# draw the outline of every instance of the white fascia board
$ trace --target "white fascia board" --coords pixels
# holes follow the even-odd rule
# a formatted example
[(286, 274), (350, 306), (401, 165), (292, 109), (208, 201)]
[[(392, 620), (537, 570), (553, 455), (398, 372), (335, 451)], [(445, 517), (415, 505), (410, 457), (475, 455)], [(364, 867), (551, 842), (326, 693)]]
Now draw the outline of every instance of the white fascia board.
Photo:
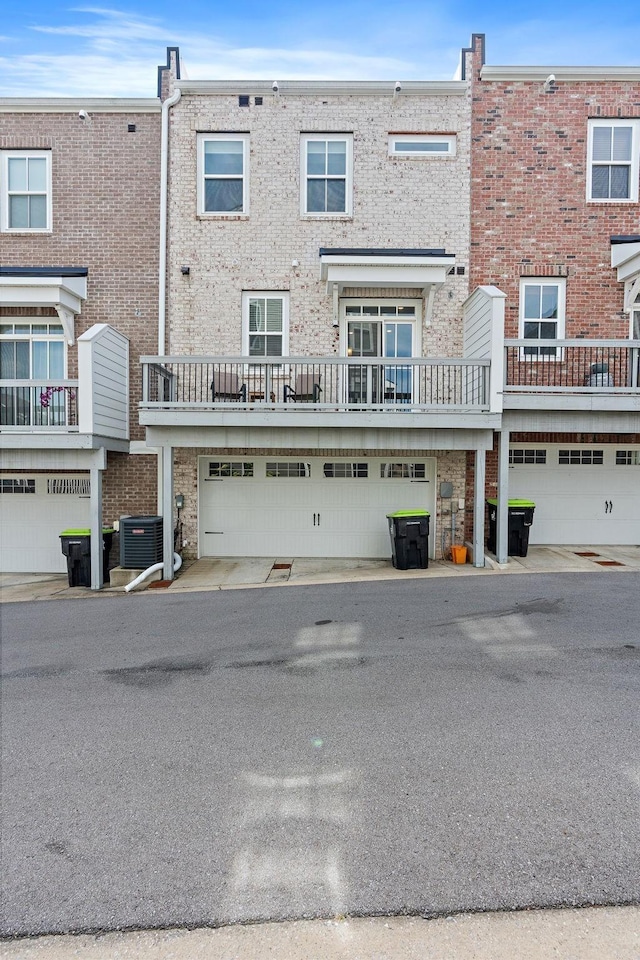
[(404, 96), (465, 96), (469, 88), (469, 81), (401, 81), (401, 91), (395, 91), (395, 81), (321, 81), (298, 80), (278, 81), (278, 92), (273, 91), (273, 80), (235, 80), (180, 80), (177, 84), (183, 95), (192, 95), (199, 96), (216, 95), (309, 96), (388, 96), (400, 99)]
[(635, 82), (640, 81), (640, 67), (635, 66), (496, 66), (485, 64), (481, 70), (481, 80), (486, 81), (538, 81), (542, 83), (551, 75), (555, 75), (556, 81), (624, 81)]
[(160, 113), (162, 104), (158, 98), (73, 98), (59, 97), (55, 98), (43, 97), (0, 97), (0, 113), (76, 113), (83, 109), (90, 113)]
[(61, 304), (76, 314), (81, 312), (82, 302), (87, 296), (87, 277), (78, 277), (0, 276), (0, 304), (4, 306), (20, 307), (27, 306), (53, 306)]
[(618, 270), (618, 280), (622, 281), (627, 279), (634, 274), (640, 271), (640, 241), (630, 243), (612, 244), (611, 249), (611, 267)]
[(327, 285), (336, 284), (340, 287), (348, 286), (359, 287), (412, 287), (425, 288), (433, 284), (444, 284), (448, 267), (452, 264), (448, 263), (446, 267), (433, 265), (427, 266), (397, 266), (388, 264), (379, 266), (367, 265), (327, 265), (326, 279)]

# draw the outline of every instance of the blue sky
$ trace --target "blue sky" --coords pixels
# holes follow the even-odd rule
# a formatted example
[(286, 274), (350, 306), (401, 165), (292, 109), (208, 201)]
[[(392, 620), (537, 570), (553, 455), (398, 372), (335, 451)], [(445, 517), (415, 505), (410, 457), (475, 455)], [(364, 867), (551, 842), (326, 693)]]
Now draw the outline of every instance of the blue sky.
[(344, 79), (451, 79), (457, 66), (460, 48), (468, 44), (472, 31), (486, 33), (488, 64), (588, 65), (640, 64), (640, 4), (635, 0), (619, 0), (614, 12), (600, 0), (503, 4), (490, 0), (483, 3), (412, 0), (326, 0), (321, 4), (275, 0), (269, 3), (247, 0), (242, 4), (202, 3), (192, 0), (175, 3), (139, 1), (115, 7), (59, 5), (39, 1), (17, 4), (0, 21), (0, 96), (156, 96), (156, 65), (164, 61), (166, 45), (179, 45), (187, 76), (192, 79), (293, 78)]

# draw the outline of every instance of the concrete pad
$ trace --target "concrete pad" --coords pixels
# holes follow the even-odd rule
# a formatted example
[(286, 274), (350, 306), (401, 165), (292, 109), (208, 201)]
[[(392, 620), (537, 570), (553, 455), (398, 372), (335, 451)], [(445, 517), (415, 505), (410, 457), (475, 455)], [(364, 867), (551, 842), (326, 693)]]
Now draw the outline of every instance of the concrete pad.
[(240, 584), (261, 584), (266, 582), (272, 569), (274, 561), (270, 558), (202, 558), (186, 568), (171, 585), (170, 590), (194, 590), (211, 589)]
[(640, 907), (594, 907), (579, 909), (535, 910), (506, 913), (465, 914), (433, 919), (413, 917), (349, 918), (231, 926), (215, 929), (140, 931), (70, 936), (43, 937), (5, 942), (0, 946), (2, 960), (65, 960), (81, 957), (85, 960), (226, 960), (264, 960), (268, 957), (284, 960), (458, 960), (577, 960), (636, 960), (640, 955)]

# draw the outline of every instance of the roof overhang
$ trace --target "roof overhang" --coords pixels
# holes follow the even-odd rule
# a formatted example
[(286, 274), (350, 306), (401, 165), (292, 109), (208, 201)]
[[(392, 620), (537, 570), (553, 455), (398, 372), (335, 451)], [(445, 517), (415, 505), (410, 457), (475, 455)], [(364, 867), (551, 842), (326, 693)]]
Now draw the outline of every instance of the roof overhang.
[(334, 296), (334, 319), (337, 319), (337, 301), (345, 287), (365, 289), (370, 288), (418, 288), (426, 301), (425, 321), (430, 323), (434, 294), (445, 282), (447, 274), (455, 264), (455, 257), (441, 249), (342, 249), (320, 248), (321, 280), (326, 282), (328, 293)]
[(624, 283), (624, 311), (630, 311), (640, 298), (640, 235), (611, 237), (611, 267), (617, 270), (617, 280)]
[(87, 268), (14, 268), (0, 267), (0, 307), (50, 307), (55, 309), (60, 318), (67, 341), (71, 346), (75, 340), (74, 317), (81, 312), (83, 302), (87, 296)]

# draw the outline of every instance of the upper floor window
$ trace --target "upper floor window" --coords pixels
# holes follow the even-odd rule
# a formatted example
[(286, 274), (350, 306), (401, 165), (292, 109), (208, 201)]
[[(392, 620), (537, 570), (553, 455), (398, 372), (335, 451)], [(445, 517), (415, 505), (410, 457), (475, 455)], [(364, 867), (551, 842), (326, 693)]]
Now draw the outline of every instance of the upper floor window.
[(417, 159), (422, 158), (445, 157), (455, 156), (456, 150), (456, 136), (452, 134), (390, 134), (389, 139), (389, 156)]
[(200, 134), (198, 138), (198, 213), (220, 215), (247, 214), (249, 202), (248, 183), (248, 160), (249, 138), (247, 134)]
[[(565, 331), (565, 302), (566, 288), (564, 279), (549, 280), (527, 278), (520, 281), (520, 339), (547, 340), (563, 339)], [(523, 347), (523, 357), (543, 359), (549, 358), (560, 359), (560, 352), (556, 346), (544, 346)]]
[(289, 350), (288, 338), (289, 330), (289, 307), (288, 294), (276, 294), (269, 292), (243, 293), (243, 328), (242, 335), (244, 355), (257, 358), (288, 356)]
[(1, 152), (0, 177), (1, 194), (0, 199), (1, 229), (5, 231), (28, 232), (49, 232), (51, 228), (51, 151), (22, 151), (5, 151)]
[(638, 180), (639, 174), (638, 159), (640, 132), (640, 122), (635, 120), (618, 121), (608, 120), (592, 120), (589, 124), (588, 153), (589, 166), (587, 192), (587, 199), (594, 201), (638, 201)]
[(318, 216), (350, 216), (352, 211), (352, 156), (353, 138), (351, 134), (306, 134), (302, 136), (301, 151), (301, 162), (303, 174), (301, 178), (301, 209), (303, 215)]

